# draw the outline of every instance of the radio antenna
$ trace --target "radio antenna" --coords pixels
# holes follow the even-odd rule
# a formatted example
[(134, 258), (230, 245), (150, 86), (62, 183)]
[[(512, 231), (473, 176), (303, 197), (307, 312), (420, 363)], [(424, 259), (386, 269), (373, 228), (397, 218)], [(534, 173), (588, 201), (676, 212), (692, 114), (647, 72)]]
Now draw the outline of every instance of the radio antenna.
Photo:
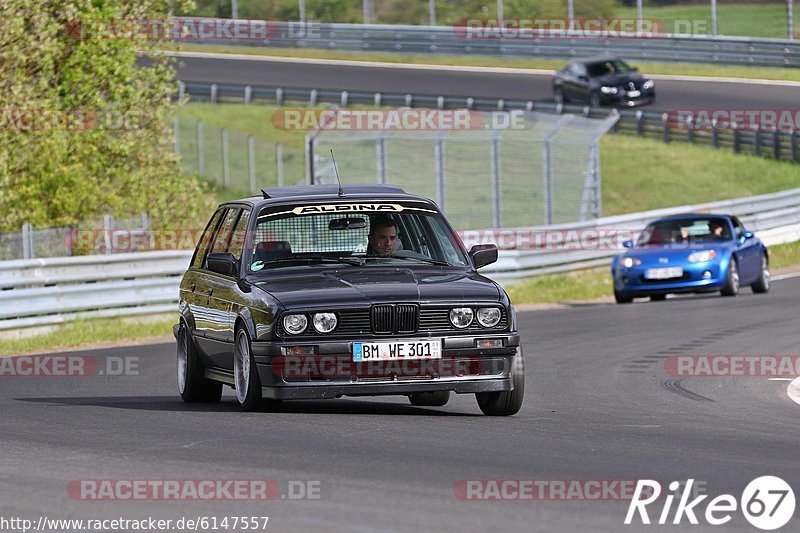
[(338, 172), (338, 168), (336, 164), (332, 148), (331, 147), (330, 151), (334, 169), (338, 184), (338, 197), (344, 197), (346, 196), (341, 183), (340, 177)]

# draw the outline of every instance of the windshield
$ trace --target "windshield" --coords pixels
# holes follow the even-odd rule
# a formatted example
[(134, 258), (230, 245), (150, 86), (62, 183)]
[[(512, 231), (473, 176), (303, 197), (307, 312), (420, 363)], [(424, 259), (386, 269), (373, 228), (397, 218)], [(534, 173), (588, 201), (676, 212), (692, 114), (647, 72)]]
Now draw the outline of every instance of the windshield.
[[(291, 266), (321, 264), (367, 266), (391, 263), (408, 265), (412, 263), (463, 266), (470, 264), (456, 235), (445, 222), (439, 213), (432, 210), (428, 206), (406, 205), (394, 202), (385, 204), (345, 204), (266, 208), (259, 215), (249, 250), (249, 270), (255, 272)], [(380, 205), (387, 209), (378, 213), (366, 211)]]
[(609, 75), (631, 72), (633, 70), (626, 62), (619, 60), (609, 60), (595, 63), (591, 63), (586, 66), (590, 77), (599, 77)]
[(664, 221), (648, 225), (639, 238), (637, 245), (654, 245), (677, 244), (696, 242), (705, 242), (731, 239), (731, 234), (729, 225), (726, 219), (713, 217), (700, 217), (694, 218)]

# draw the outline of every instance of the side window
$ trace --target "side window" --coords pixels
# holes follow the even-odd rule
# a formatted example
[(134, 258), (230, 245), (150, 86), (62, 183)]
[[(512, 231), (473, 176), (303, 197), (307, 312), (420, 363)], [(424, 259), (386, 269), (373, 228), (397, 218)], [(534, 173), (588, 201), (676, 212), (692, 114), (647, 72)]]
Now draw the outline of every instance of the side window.
[(744, 227), (740, 220), (736, 217), (732, 217), (731, 221), (732, 220), (734, 228), (734, 233), (737, 238), (741, 237), (744, 231)]
[(246, 233), (251, 211), (249, 210), (243, 210), (241, 215), (238, 221), (231, 240), (230, 246), (228, 251), (232, 254), (237, 261), (241, 258), (242, 252), (244, 248), (244, 244)]
[(219, 208), (214, 214), (210, 220), (197, 246), (191, 262), (191, 266), (199, 268), (203, 264), (210, 241), (218, 224), (220, 218), (224, 210)]
[[(233, 227), (239, 212), (239, 209), (228, 209), (226, 212), (212, 243), (210, 252), (213, 253), (227, 252), (229, 246)], [(204, 262), (204, 269), (206, 266)]]

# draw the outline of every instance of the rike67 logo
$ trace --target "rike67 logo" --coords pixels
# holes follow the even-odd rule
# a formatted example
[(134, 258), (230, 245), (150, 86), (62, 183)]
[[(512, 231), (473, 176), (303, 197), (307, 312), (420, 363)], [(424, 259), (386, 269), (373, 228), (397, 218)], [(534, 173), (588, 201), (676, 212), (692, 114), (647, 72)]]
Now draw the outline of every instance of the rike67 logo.
[[(787, 524), (793, 516), (795, 508), (795, 496), (793, 490), (783, 479), (773, 476), (762, 476), (751, 481), (745, 488), (739, 500), (729, 494), (718, 495), (706, 503), (705, 513), (701, 513), (701, 504), (709, 495), (699, 495), (691, 500), (694, 479), (688, 479), (685, 484), (677, 481), (671, 482), (656, 523), (660, 525), (670, 524), (679, 525), (684, 518), (692, 525), (699, 524), (698, 515), (711, 525), (722, 525), (731, 521), (738, 508), (751, 525), (762, 530), (775, 530)], [(657, 501), (662, 495), (662, 485), (654, 480), (639, 480), (625, 519), (625, 525), (631, 525), (637, 515), (642, 524), (651, 525), (651, 519), (647, 507)], [(678, 502), (670, 521), (673, 503), (677, 498)]]

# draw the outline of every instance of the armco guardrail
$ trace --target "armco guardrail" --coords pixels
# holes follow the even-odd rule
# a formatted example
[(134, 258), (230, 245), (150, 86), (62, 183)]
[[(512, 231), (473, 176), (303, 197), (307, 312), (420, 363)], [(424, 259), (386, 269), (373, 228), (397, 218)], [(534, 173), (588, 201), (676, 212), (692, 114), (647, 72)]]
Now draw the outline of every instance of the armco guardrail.
[[(282, 105), (288, 102), (301, 102), (313, 106), (326, 103), (345, 107), (349, 105), (364, 105), (453, 109), (473, 109), (482, 111), (505, 110), (522, 110), (555, 113), (577, 113), (592, 117), (606, 117), (611, 111), (607, 108), (591, 108), (587, 106), (561, 105), (546, 101), (474, 98), (467, 96), (452, 96), (379, 92), (375, 93), (209, 83), (179, 82), (178, 98), (187, 96), (196, 101), (208, 101), (214, 103), (258, 103)], [(736, 153), (743, 153), (800, 163), (800, 143), (797, 130), (772, 130), (735, 127), (693, 128), (678, 123), (666, 113), (639, 110), (621, 109), (619, 113), (620, 117), (612, 131), (669, 142), (684, 142), (731, 150)]]
[[(0, 331), (58, 324), (79, 318), (139, 315), (177, 311), (179, 281), (190, 260), (192, 251), (159, 251), (103, 256), (90, 256), (10, 261), (0, 262)], [(687, 212), (719, 212), (737, 215), (769, 245), (800, 240), (800, 188), (777, 193), (725, 201), (676, 207), (602, 218), (587, 222), (528, 228), (505, 228), (505, 232), (544, 232), (561, 235), (563, 240), (549, 241), (553, 248), (538, 251), (502, 249), (497, 263), (481, 271), (502, 283), (533, 275), (606, 266), (619, 249), (595, 249), (558, 249), (569, 237), (569, 231), (603, 230), (607, 232), (615, 230), (639, 231), (649, 221), (658, 217)], [(499, 229), (461, 231), (469, 245), (468, 234), (484, 243), (487, 235), (498, 235)]]
[[(314, 48), (330, 50), (415, 54), (435, 54), (484, 55), (504, 57), (570, 58), (608, 53), (637, 60), (787, 67), (800, 67), (800, 42), (791, 40), (741, 37), (688, 36), (671, 34), (647, 35), (637, 38), (635, 34), (603, 35), (590, 39), (586, 33), (551, 30), (536, 31), (523, 35), (507, 35), (499, 39), (497, 31), (470, 30), (465, 27), (282, 22), (268, 22), (262, 39), (255, 38), (250, 29), (263, 26), (265, 21), (175, 18), (177, 24), (184, 20), (193, 26), (205, 23), (211, 29), (200, 36), (190, 34), (185, 41), (195, 43), (228, 44), (286, 48)], [(237, 30), (213, 32), (221, 23), (242, 28)]]

